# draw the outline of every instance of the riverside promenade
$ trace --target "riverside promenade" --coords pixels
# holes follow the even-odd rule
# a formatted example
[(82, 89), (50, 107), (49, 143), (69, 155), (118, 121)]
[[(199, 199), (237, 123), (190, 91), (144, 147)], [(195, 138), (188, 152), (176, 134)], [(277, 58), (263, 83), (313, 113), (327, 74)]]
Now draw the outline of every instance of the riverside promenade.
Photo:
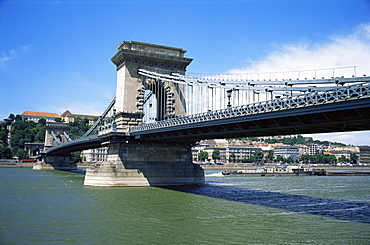
[[(260, 168), (268, 166), (269, 167), (275, 167), (280, 165), (272, 164), (259, 165), (251, 163), (247, 163), (245, 164), (235, 164), (215, 165), (216, 164), (209, 165), (211, 164), (203, 165), (199, 165), (205, 170), (227, 170), (234, 169), (232, 170), (249, 169)], [(312, 164), (308, 165), (304, 165), (310, 168), (323, 168), (326, 170), (369, 170), (370, 172), (370, 166), (336, 166), (320, 164), (314, 165), (315, 164)]]

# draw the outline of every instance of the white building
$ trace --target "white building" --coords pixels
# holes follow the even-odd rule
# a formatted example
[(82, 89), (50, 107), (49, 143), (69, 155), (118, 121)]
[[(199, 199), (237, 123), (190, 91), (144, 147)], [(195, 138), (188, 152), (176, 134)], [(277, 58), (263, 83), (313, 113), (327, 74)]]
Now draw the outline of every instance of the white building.
[(102, 147), (100, 148), (90, 149), (82, 151), (81, 154), (84, 160), (84, 161), (91, 162), (99, 162), (106, 161), (107, 159), (108, 151), (108, 147)]
[(68, 110), (67, 110), (59, 116), (62, 118), (63, 118), (64, 122), (68, 123), (73, 122), (74, 122), (76, 118), (84, 118), (88, 119), (89, 123), (87, 124), (92, 125), (96, 122), (95, 121), (99, 118), (99, 116), (87, 115), (73, 114)]
[(234, 154), (237, 161), (238, 160), (247, 159), (251, 157), (255, 151), (261, 151), (262, 153), (262, 149), (258, 147), (254, 147), (236, 146), (228, 146), (226, 149), (226, 158), (229, 159), (232, 154)]
[(259, 151), (263, 152), (261, 148), (257, 147), (248, 147), (240, 145), (227, 146), (223, 145), (217, 146), (213, 146), (206, 144), (202, 144), (196, 146), (192, 148), (192, 152), (193, 162), (198, 162), (198, 155), (200, 151), (203, 151), (208, 153), (208, 162), (213, 162), (212, 155), (214, 150), (216, 150), (216, 149), (220, 151), (220, 158), (222, 159), (216, 160), (216, 163), (225, 163), (229, 160), (231, 155), (234, 154), (235, 158), (235, 160), (238, 160), (247, 159), (251, 157), (255, 151)]
[(312, 155), (318, 154), (323, 152), (323, 147), (320, 145), (314, 144), (310, 144), (308, 145), (309, 149), (309, 153), (307, 154)]
[(21, 114), (22, 118), (22, 120), (26, 120), (36, 122), (36, 124), (39, 120), (39, 119), (43, 118), (47, 121), (45, 122), (55, 122), (56, 117), (57, 118), (61, 119), (61, 118), (58, 114), (54, 113), (41, 112), (25, 111), (25, 112)]
[(299, 152), (299, 156), (304, 155), (309, 155), (309, 147), (306, 145), (296, 145), (298, 148)]
[(275, 148), (274, 149), (274, 157), (278, 156), (279, 155), (284, 158), (292, 158), (295, 162), (299, 157), (299, 148), (294, 146), (279, 146)]

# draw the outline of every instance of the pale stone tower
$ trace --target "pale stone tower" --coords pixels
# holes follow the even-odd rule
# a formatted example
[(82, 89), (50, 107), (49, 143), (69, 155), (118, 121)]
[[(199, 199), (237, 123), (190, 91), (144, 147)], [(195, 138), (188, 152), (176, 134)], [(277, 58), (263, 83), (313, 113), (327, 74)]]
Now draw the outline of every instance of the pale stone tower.
[(44, 152), (45, 152), (52, 147), (58, 145), (53, 136), (53, 133), (57, 139), (62, 143), (67, 142), (66, 134), (67, 135), (69, 131), (69, 124), (65, 123), (52, 122), (48, 122), (45, 127), (46, 131), (45, 133)]
[[(64, 143), (68, 141), (69, 136), (68, 135), (69, 129), (69, 125), (66, 123), (48, 122), (45, 127), (46, 130), (45, 135), (44, 152), (46, 152), (52, 147), (56, 146), (60, 143)], [(73, 170), (77, 169), (77, 164), (70, 161), (71, 154), (67, 153), (63, 155), (52, 156), (48, 155), (44, 156), (44, 161), (40, 162), (36, 162), (33, 166), (33, 170), (42, 170), (40, 169), (46, 170), (50, 169), (61, 170)]]
[(127, 127), (137, 125), (141, 123), (143, 116), (144, 90), (150, 90), (157, 97), (157, 119), (162, 120), (171, 117), (182, 116), (186, 114), (185, 98), (184, 93), (184, 86), (163, 81), (159, 81), (152, 79), (142, 79), (137, 70), (141, 68), (153, 71), (159, 70), (161, 74), (173, 72), (184, 74), (187, 66), (191, 63), (192, 59), (184, 57), (185, 50), (178, 48), (145, 43), (132, 41), (124, 41), (117, 47), (118, 51), (111, 59), (117, 68), (117, 76), (116, 99), (115, 107), (117, 112), (116, 116), (116, 120), (118, 131), (124, 131)]

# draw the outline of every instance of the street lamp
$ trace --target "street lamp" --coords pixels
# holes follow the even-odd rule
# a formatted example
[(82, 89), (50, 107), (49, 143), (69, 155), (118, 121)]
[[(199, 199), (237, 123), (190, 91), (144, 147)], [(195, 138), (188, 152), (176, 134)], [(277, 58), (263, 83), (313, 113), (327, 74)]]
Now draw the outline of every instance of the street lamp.
[(253, 90), (253, 101), (255, 104), (255, 94), (257, 94), (258, 96), (258, 103), (259, 101), (259, 96), (260, 93)]
[(232, 90), (230, 89), (226, 91), (228, 99), (228, 103), (227, 106), (228, 108), (231, 107), (231, 103), (230, 99), (231, 99)]

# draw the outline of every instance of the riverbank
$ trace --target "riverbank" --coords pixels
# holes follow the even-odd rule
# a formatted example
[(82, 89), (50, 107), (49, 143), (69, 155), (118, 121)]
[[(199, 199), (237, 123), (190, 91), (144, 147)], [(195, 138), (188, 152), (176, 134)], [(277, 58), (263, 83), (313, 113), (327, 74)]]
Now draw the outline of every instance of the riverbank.
[[(33, 168), (33, 162), (22, 162), (16, 161), (0, 160), (0, 168)], [(84, 162), (82, 163), (78, 163), (77, 166), (78, 169), (85, 169), (89, 167), (90, 165), (96, 163), (94, 162)]]
[(11, 161), (13, 162), (7, 161), (0, 161), (0, 168), (31, 168), (33, 167), (33, 163), (27, 162), (19, 162)]
[[(253, 164), (228, 164), (226, 165), (199, 165), (205, 170), (236, 170), (249, 169), (253, 169), (261, 167), (265, 167), (263, 166), (257, 166)], [(329, 170), (370, 170), (370, 166), (341, 166), (321, 165), (307, 165), (307, 167), (312, 168), (322, 169)], [(277, 165), (264, 165), (266, 166), (270, 166), (272, 167)]]
[[(233, 170), (252, 169), (262, 167), (264, 166), (257, 166), (254, 164), (246, 163), (248, 164), (237, 164), (215, 165), (199, 165), (205, 170)], [(370, 166), (340, 166), (322, 165), (316, 166), (318, 165), (308, 165), (309, 168), (315, 168), (320, 169), (322, 168), (326, 170), (369, 170), (370, 172)], [(0, 160), (0, 168), (31, 168), (33, 167), (33, 163), (27, 162), (20, 162), (14, 161)], [(85, 169), (89, 167), (91, 165), (97, 163), (95, 162), (84, 162), (82, 163), (77, 163), (77, 168), (80, 169)], [(264, 165), (267, 166), (277, 166), (275, 165)]]

